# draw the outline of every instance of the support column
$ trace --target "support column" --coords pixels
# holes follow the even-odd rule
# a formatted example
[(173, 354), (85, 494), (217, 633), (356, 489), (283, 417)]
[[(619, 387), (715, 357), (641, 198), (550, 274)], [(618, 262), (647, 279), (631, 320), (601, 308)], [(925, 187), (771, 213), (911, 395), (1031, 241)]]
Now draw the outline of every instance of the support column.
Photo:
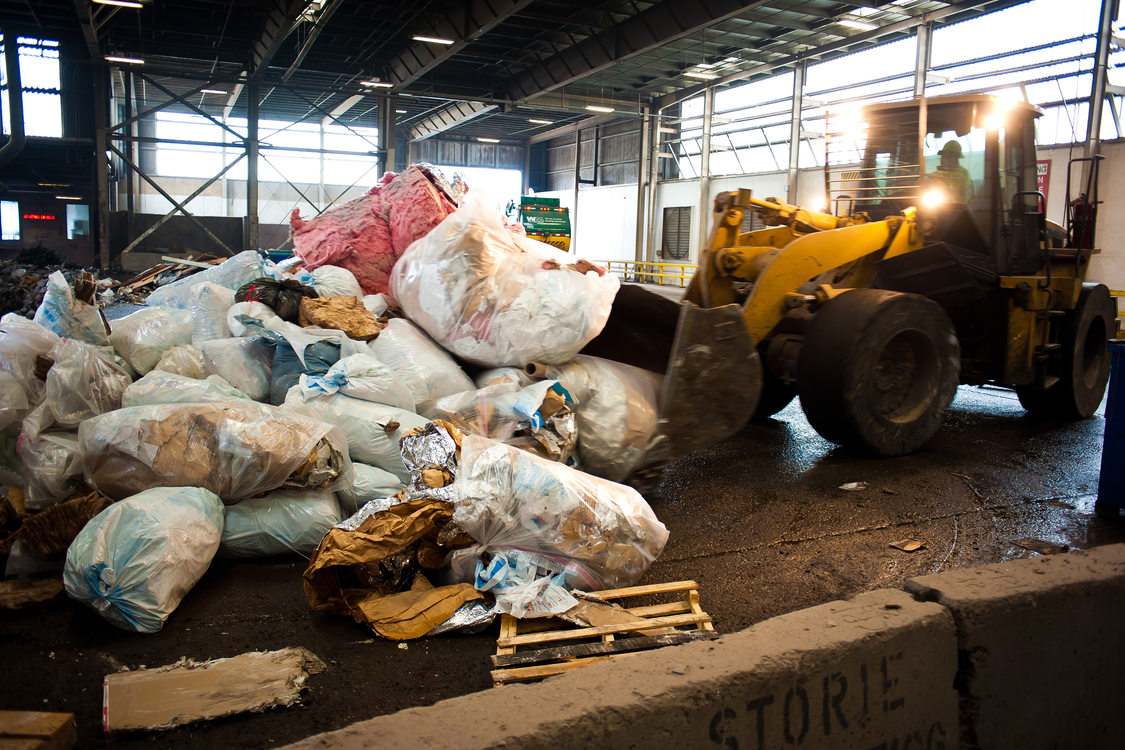
[(930, 65), (931, 56), (932, 22), (919, 25), (916, 29), (916, 62), (913, 93), (914, 98), (921, 97), (925, 95), (926, 78)]
[(107, 81), (108, 71), (103, 64), (95, 65), (94, 73), (95, 165), (95, 179), (97, 195), (96, 228), (96, 246), (99, 266), (104, 269), (110, 266), (109, 227), (109, 183), (107, 150), (108, 112), (108, 94)]
[(710, 161), (712, 122), (714, 111), (714, 88), (709, 86), (703, 92), (704, 107), (699, 180), (699, 218), (697, 256), (701, 254), (706, 244), (710, 229), (708, 222), (711, 214), (710, 207)]
[(802, 130), (801, 125), (802, 121), (803, 93), (805, 73), (805, 62), (801, 61), (794, 69), (794, 84), (792, 102), (787, 183), (787, 201), (792, 204), (797, 204), (797, 196), (799, 172), (799, 149)]
[(644, 261), (656, 261), (657, 194), (658, 190), (660, 161), (659, 154), (661, 146), (661, 123), (664, 109), (657, 109), (651, 118), (650, 151), (649, 163), (648, 192), (647, 199), (648, 207), (646, 212), (648, 217), (646, 251)]
[(581, 133), (581, 127), (575, 132), (574, 182), (573, 205), (570, 213), (571, 235), (571, 251), (576, 253), (578, 201), (579, 201), (579, 191), (581, 180), (580, 176), (581, 162), (581, 146), (582, 142)]
[[(134, 170), (126, 167), (125, 171), (126, 183), (126, 201), (127, 235), (131, 240), (135, 235), (136, 189)], [(134, 113), (134, 76), (132, 71), (126, 71), (124, 81), (124, 111), (126, 120), (131, 121)], [(129, 122), (127, 129), (130, 140), (125, 146), (130, 159), (134, 164), (138, 163), (136, 148), (136, 122)]]
[(259, 247), (258, 184), (259, 147), (258, 138), (258, 116), (259, 100), (258, 83), (252, 77), (246, 85), (247, 105), (247, 125), (246, 152), (248, 160), (247, 169), (247, 218), (247, 248), (256, 251)]
[(380, 111), (378, 137), (380, 156), (383, 160), (382, 164), (383, 172), (394, 171), (396, 166), (395, 99), (390, 96), (380, 98)]
[(647, 104), (642, 110), (642, 117), (640, 127), (640, 140), (638, 154), (637, 196), (636, 215), (635, 244), (635, 253), (634, 260), (639, 263), (645, 261), (645, 242), (647, 197), (646, 186), (651, 189), (647, 184), (652, 118)]
[(1100, 134), (1103, 106), (1106, 90), (1109, 47), (1112, 41), (1112, 24), (1117, 14), (1119, 0), (1102, 0), (1101, 12), (1095, 57), (1094, 74), (1090, 99), (1085, 156), (1089, 158), (1100, 151)]

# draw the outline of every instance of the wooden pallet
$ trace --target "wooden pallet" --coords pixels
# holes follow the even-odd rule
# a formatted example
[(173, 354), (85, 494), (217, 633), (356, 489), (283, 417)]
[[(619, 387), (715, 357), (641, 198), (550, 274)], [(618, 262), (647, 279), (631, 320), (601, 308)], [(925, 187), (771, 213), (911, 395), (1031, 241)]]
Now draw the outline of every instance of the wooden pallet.
[[(629, 655), (655, 648), (718, 637), (709, 615), (700, 607), (698, 584), (692, 580), (615, 589), (597, 592), (598, 598), (619, 603), (630, 613), (644, 619), (646, 635), (639, 634), (636, 624), (617, 624), (592, 627), (577, 627), (556, 618), (522, 620), (507, 614), (502, 615), (496, 654), (491, 657), (494, 668), (491, 673), (495, 686), (539, 679), (571, 671), (597, 662)], [(673, 600), (651, 605), (628, 607), (628, 601), (645, 596)]]

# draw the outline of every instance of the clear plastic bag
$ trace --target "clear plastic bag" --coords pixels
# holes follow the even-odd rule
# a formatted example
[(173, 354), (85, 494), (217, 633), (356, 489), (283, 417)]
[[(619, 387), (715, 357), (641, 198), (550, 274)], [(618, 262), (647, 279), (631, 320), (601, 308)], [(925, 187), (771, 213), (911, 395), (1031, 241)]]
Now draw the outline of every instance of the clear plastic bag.
[(356, 513), (364, 504), (373, 499), (393, 496), (406, 487), (398, 475), (377, 467), (355, 461), (353, 465), (353, 479), (351, 483), (339, 486), (336, 493), (343, 512), (349, 515)]
[(323, 375), (301, 374), (299, 395), (306, 400), (322, 395), (330, 395), (337, 392), (350, 397), (396, 407), (410, 411), (415, 408), (413, 393), (407, 385), (401, 381), (391, 368), (369, 354), (357, 354), (342, 359), (331, 365)]
[(508, 383), (514, 384), (518, 388), (523, 388), (535, 382), (533, 378), (528, 375), (523, 368), (515, 367), (502, 367), (482, 371), (473, 379), (477, 388), (481, 388)]
[(23, 387), (15, 376), (9, 372), (0, 370), (0, 432), (20, 424), (29, 411), (30, 405)]
[(22, 463), (27, 486), (25, 500), (28, 510), (39, 510), (66, 499), (75, 493), (82, 483), (83, 466), (77, 433), (71, 432), (44, 432), (34, 439), (22, 434), (17, 444), (17, 453)]
[(214, 340), (203, 342), (201, 347), (204, 363), (204, 371), (209, 375), (218, 375), (251, 398), (257, 401), (269, 401), (270, 390), (273, 348), (258, 337)]
[(30, 406), (37, 404), (42, 400), (46, 384), (35, 375), (35, 358), (40, 355), (45, 355), (61, 341), (58, 335), (42, 326), (14, 313), (8, 313), (0, 317), (0, 369), (11, 373), (23, 388)]
[(339, 504), (332, 491), (280, 491), (267, 494), (261, 497), (244, 500), (225, 509), (225, 521), (219, 552), (223, 557), (258, 557), (294, 553), (309, 557), (328, 531), (343, 518)]
[(363, 291), (353, 273), (347, 269), (332, 265), (322, 265), (311, 272), (313, 286), (320, 297), (347, 296), (363, 297)]
[(65, 588), (69, 596), (92, 608), (117, 627), (138, 632), (155, 633), (206, 571), (218, 548), (223, 528), (223, 505), (213, 493), (197, 487), (168, 487), (147, 490), (112, 505), (89, 522), (69, 547), (63, 576)]
[(122, 498), (153, 486), (200, 486), (215, 492), (226, 502), (233, 502), (276, 489), (335, 489), (336, 480), (350, 481), (347, 439), (337, 427), (302, 415), (255, 402), (223, 402), (219, 403), (163, 404), (124, 408), (87, 420), (80, 425), (79, 435), (87, 482), (110, 498)]
[(303, 400), (293, 388), (287, 396), (282, 408), (337, 426), (346, 435), (349, 454), (352, 460), (373, 465), (393, 473), (405, 483), (410, 477), (402, 460), (399, 449), (399, 441), (403, 433), (426, 424), (428, 420), (412, 412), (338, 394)]
[(95, 346), (77, 340), (63, 339), (48, 355), (55, 361), (47, 373), (45, 384), (45, 399), (23, 420), (23, 432), (33, 438), (50, 426), (75, 427), (85, 419), (119, 408), (124, 391), (132, 382), (131, 376)]
[(669, 533), (638, 492), (629, 487), (604, 480), (483, 437), (468, 435), (463, 438), (461, 456), (454, 487), (456, 491), (455, 522), (481, 544), (482, 550), (504, 553), (515, 550), (528, 554), (535, 565), (566, 581), (566, 588), (589, 590), (632, 585), (661, 553)]
[(572, 395), (577, 403), (579, 456), (584, 470), (614, 481), (622, 481), (643, 465), (651, 443), (659, 427), (659, 397), (663, 377), (647, 370), (595, 357), (580, 355), (572, 362), (561, 366), (548, 368), (548, 376), (559, 381)]
[(76, 298), (74, 292), (61, 271), (50, 273), (44, 297), (35, 314), (34, 321), (62, 336), (97, 345), (109, 344), (109, 337), (99, 309)]
[(139, 310), (113, 322), (111, 338), (114, 349), (142, 376), (153, 369), (167, 351), (178, 345), (190, 344), (194, 325), (191, 313), (186, 310), (156, 307)]
[(155, 371), (162, 371), (200, 380), (206, 377), (202, 353), (199, 349), (191, 345), (178, 345), (170, 349), (163, 354), (153, 369)]
[(397, 318), (390, 320), (385, 328), (370, 346), (377, 359), (391, 368), (395, 373), (413, 392), (418, 413), (425, 415), (434, 402), (441, 397), (475, 389), (472, 381), (448, 353), (431, 340), (425, 333), (405, 319)]
[(247, 250), (227, 259), (218, 265), (191, 275), (161, 287), (150, 294), (145, 302), (150, 306), (163, 306), (179, 308), (186, 310), (190, 309), (192, 302), (192, 288), (204, 282), (209, 282), (234, 290), (251, 280), (262, 276), (271, 275), (272, 264), (255, 251)]
[(192, 345), (198, 348), (205, 341), (229, 338), (233, 335), (228, 328), (226, 318), (228, 309), (235, 303), (235, 291), (214, 283), (204, 282), (193, 287), (191, 291), (192, 299), (191, 310), (193, 321)]
[(603, 329), (620, 284), (616, 276), (592, 264), (525, 237), (517, 237), (504, 227), (502, 218), (484, 195), (470, 190), (465, 204), (405, 251), (390, 273), (390, 292), (406, 315), (457, 357), (482, 367), (521, 366), (529, 362), (560, 364), (570, 360)]
[(122, 397), (121, 406), (126, 407), (168, 403), (209, 403), (240, 400), (249, 401), (249, 397), (219, 376), (213, 375), (203, 379), (196, 379), (158, 370), (153, 370), (126, 388)]

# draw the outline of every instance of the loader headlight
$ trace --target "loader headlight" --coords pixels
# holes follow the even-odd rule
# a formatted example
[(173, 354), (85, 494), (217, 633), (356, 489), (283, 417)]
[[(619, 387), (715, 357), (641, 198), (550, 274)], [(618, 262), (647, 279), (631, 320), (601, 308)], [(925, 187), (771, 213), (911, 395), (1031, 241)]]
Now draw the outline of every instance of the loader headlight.
[(936, 208), (945, 202), (946, 198), (944, 192), (938, 189), (932, 189), (923, 194), (922, 199), (923, 206), (930, 208)]

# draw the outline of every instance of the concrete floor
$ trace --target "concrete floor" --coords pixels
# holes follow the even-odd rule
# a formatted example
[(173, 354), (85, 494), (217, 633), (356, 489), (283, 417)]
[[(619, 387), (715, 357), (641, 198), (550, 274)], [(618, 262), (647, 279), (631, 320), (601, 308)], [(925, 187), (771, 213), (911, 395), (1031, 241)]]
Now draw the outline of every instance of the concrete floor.
[[(734, 631), (779, 614), (877, 588), (896, 588), (913, 576), (1037, 555), (1016, 543), (1027, 538), (1077, 550), (1125, 540), (1125, 521), (1105, 521), (1094, 514), (1104, 422), (1102, 416), (1062, 426), (1028, 419), (1010, 391), (962, 387), (941, 432), (922, 453), (894, 459), (865, 459), (835, 448), (813, 432), (795, 403), (764, 425), (751, 425), (736, 437), (672, 464), (651, 504), (672, 533), (666, 549), (641, 582), (648, 583), (691, 578), (700, 583), (702, 603), (722, 632)], [(107, 671), (172, 663), (184, 656), (199, 660), (290, 646), (305, 646), (329, 664), (328, 672), (312, 677), (305, 706), (231, 718), (160, 734), (134, 734), (114, 740), (113, 747), (268, 747), (378, 715), (490, 687), (488, 659), (498, 633), (495, 626), (482, 634), (446, 636), (399, 645), (378, 639), (347, 618), (314, 616), (303, 600), (299, 559), (250, 562), (217, 561), (158, 635), (133, 635), (115, 629), (88, 610), (67, 601), (0, 619), (0, 641), (7, 679), (0, 681), (1, 708), (75, 712), (81, 748), (105, 745), (100, 726), (101, 681)], [(888, 546), (903, 539), (925, 542), (912, 554)], [(867, 489), (845, 492), (839, 485), (866, 481)]]

